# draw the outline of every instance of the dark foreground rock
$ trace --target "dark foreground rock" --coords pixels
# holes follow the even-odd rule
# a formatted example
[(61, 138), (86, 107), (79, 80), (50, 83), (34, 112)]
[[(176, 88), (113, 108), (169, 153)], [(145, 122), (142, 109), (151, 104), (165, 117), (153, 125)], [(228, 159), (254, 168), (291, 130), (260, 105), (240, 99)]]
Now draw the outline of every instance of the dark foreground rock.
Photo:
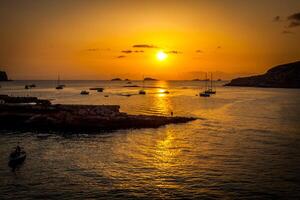
[(34, 105), (6, 104), (0, 104), (0, 129), (23, 129), (53, 131), (70, 131), (74, 132), (78, 131), (82, 131), (86, 132), (91, 131), (112, 130), (123, 129), (148, 128), (156, 128), (163, 125), (174, 123), (183, 123), (195, 120), (195, 118), (181, 117), (148, 116), (146, 115), (130, 115), (119, 111), (120, 106), (116, 105), (50, 105), (38, 104)]
[(299, 61), (297, 62), (296, 62), (280, 65), (272, 68), (268, 70), (265, 74), (261, 75), (240, 78), (234, 79), (229, 83), (224, 86), (234, 86), (255, 87), (263, 87), (284, 88), (300, 88), (300, 61)]
[(8, 77), (6, 73), (7, 72), (1, 71), (0, 72), (0, 81), (8, 81)]

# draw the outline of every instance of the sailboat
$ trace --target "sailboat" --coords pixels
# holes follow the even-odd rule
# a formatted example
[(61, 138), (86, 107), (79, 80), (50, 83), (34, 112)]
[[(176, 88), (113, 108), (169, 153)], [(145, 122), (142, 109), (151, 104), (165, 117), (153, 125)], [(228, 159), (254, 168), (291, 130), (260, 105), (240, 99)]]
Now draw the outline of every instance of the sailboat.
[(206, 72), (205, 85), (205, 90), (198, 95), (201, 97), (210, 97), (210, 93), (207, 93), (208, 89), (207, 82), (208, 81), (207, 78), (207, 74)]
[(143, 87), (140, 91), (139, 89), (139, 94), (141, 95), (145, 95), (146, 93), (146, 91), (144, 89), (144, 75), (143, 78)]
[(60, 82), (60, 77), (58, 74), (58, 77), (56, 89), (59, 90), (63, 89), (64, 87), (64, 85), (61, 85)]
[(211, 72), (210, 84), (210, 88), (209, 88), (205, 90), (205, 93), (210, 94), (216, 94), (216, 90), (213, 90), (213, 79), (212, 74)]

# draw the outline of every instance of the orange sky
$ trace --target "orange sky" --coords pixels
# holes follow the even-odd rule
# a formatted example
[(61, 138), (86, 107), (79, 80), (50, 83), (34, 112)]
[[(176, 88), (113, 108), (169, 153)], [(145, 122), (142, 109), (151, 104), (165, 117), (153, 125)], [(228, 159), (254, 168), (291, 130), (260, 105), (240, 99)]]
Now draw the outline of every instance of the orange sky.
[[(219, 78), (229, 78), (243, 74), (261, 73), (270, 67), (277, 64), (299, 60), (300, 56), (299, 42), (300, 38), (300, 20), (296, 21), (296, 26), (290, 27), (291, 22), (298, 19), (287, 19), (292, 15), (300, 12), (300, 0), (288, 1), (233, 1), (229, 0), (215, 1), (114, 1), (0, 1), (0, 3), (0, 45), (0, 70), (6, 70), (12, 79), (56, 79), (58, 73), (64, 79), (110, 79), (116, 77), (135, 79), (141, 79), (142, 75), (163, 79), (185, 79), (198, 78), (203, 71), (218, 71)], [(160, 50), (166, 52), (168, 56), (164, 61), (158, 61), (155, 54)]]

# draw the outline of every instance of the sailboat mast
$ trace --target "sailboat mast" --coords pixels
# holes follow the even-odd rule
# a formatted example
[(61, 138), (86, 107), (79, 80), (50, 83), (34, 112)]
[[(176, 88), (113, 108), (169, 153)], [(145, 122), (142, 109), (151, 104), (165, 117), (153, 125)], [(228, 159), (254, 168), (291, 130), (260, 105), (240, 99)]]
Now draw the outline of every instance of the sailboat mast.
[(211, 73), (211, 90), (213, 90), (213, 86), (212, 77), (212, 71)]
[(206, 71), (205, 78), (205, 89), (206, 91), (208, 87), (207, 80), (207, 73)]

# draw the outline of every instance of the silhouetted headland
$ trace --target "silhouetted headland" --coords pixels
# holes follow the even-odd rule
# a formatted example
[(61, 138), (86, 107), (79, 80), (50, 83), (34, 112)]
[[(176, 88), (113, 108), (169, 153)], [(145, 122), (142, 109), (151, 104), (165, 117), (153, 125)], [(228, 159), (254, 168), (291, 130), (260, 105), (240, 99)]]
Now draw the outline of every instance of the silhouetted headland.
[(122, 79), (120, 78), (115, 78), (111, 79), (111, 81), (122, 81)]
[(150, 77), (146, 77), (145, 76), (144, 81), (156, 81), (158, 80)]
[(7, 72), (1, 71), (0, 72), (0, 81), (8, 81), (8, 77), (6, 73)]
[[(41, 100), (34, 97), (10, 97), (6, 95), (0, 95), (0, 113), (1, 129), (21, 129), (53, 131), (70, 131), (74, 132), (79, 131), (92, 131), (111, 130), (124, 129), (147, 128), (156, 128), (166, 124), (177, 123), (183, 123), (195, 120), (195, 118), (187, 117), (172, 117), (148, 115), (132, 115), (125, 113), (119, 111), (120, 107), (119, 105), (68, 105), (52, 104), (47, 100)], [(30, 103), (36, 103), (34, 104), (28, 104)]]
[(261, 75), (246, 77), (233, 79), (230, 83), (224, 85), (227, 86), (234, 86), (255, 87), (262, 87), (283, 88), (300, 88), (300, 61), (295, 62), (276, 66), (268, 70), (265, 74)]

